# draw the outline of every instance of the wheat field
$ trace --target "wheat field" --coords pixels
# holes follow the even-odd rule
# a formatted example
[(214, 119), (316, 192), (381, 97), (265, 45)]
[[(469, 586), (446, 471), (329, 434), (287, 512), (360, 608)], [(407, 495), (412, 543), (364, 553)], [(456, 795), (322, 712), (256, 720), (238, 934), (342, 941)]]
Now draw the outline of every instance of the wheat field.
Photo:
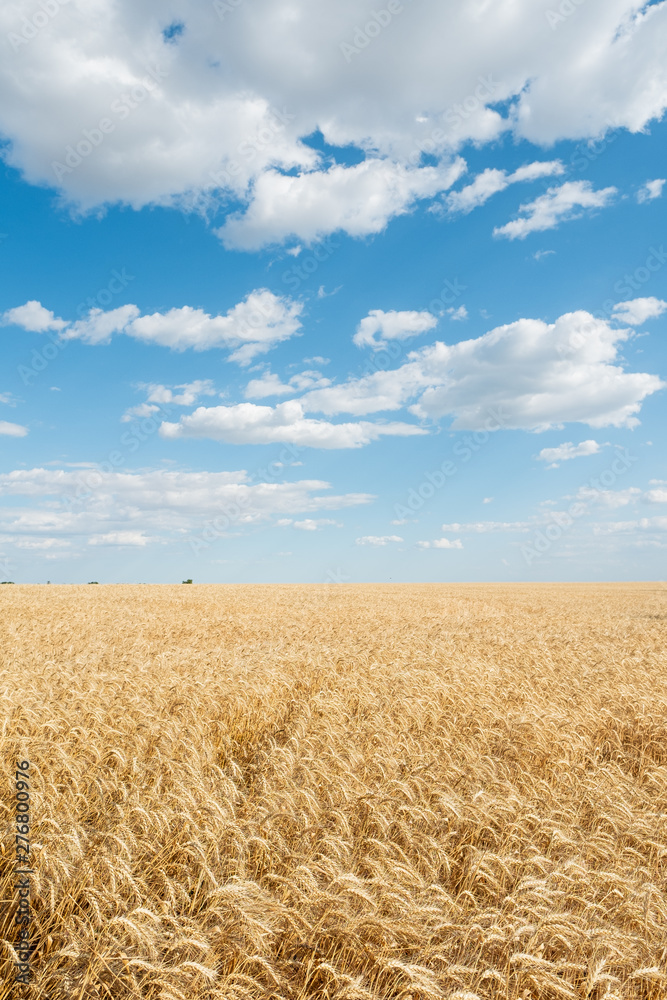
[[(667, 587), (653, 585), (7, 586), (0, 588), (2, 819), (2, 997), (209, 1000), (260, 998), (358, 1000), (667, 998)], [(34, 986), (14, 987), (13, 774), (21, 757), (31, 762)]]

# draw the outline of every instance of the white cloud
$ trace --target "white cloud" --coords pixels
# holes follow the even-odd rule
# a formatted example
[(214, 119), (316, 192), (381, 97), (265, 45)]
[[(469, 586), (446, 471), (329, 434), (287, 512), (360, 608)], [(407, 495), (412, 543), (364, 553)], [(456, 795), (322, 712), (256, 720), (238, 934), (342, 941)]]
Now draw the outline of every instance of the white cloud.
[(28, 433), (28, 429), (21, 425), (5, 421), (0, 421), (0, 435), (15, 437), (25, 437)]
[(364, 546), (383, 547), (391, 543), (400, 543), (404, 541), (402, 537), (395, 535), (391, 535), (387, 536), (363, 536), (356, 539), (354, 543), (358, 546)]
[(634, 326), (639, 326), (649, 319), (659, 317), (667, 310), (667, 302), (654, 297), (646, 297), (618, 303), (613, 307), (613, 319)]
[(69, 549), (71, 543), (67, 540), (53, 537), (33, 538), (28, 538), (20, 537), (5, 537), (4, 542), (10, 541), (17, 549), (43, 551)]
[(354, 344), (359, 347), (371, 347), (375, 350), (386, 348), (388, 340), (404, 340), (432, 329), (437, 325), (437, 318), (427, 311), (384, 311), (380, 309), (374, 309), (360, 321), (353, 339)]
[(351, 379), (344, 383), (306, 393), (300, 400), (306, 411), (321, 412), (330, 416), (342, 413), (347, 413), (360, 416), (387, 410), (396, 410), (402, 408), (411, 399), (423, 391), (425, 384), (429, 384), (420, 365), (415, 361), (410, 361), (397, 369), (391, 370), (381, 370), (370, 375)]
[(328, 449), (359, 448), (383, 436), (413, 436), (427, 433), (416, 425), (396, 422), (386, 424), (366, 422), (335, 424), (325, 421), (305, 418), (303, 407), (298, 400), (290, 400), (272, 407), (246, 403), (229, 406), (200, 407), (190, 415), (181, 417), (178, 423), (164, 422), (160, 429), (161, 436), (168, 439), (191, 438), (206, 438), (234, 444), (262, 444), (288, 442), (305, 447), (314, 447)]
[(473, 533), (480, 534), (491, 533), (524, 532), (529, 530), (531, 526), (529, 522), (508, 522), (485, 521), (481, 522), (442, 524), (441, 531), (449, 533)]
[(446, 538), (443, 538), (432, 541), (420, 541), (416, 543), (419, 549), (463, 549), (463, 542), (459, 539), (451, 540)]
[(28, 331), (35, 332), (45, 332), (51, 330), (62, 330), (67, 324), (64, 320), (55, 317), (54, 313), (48, 310), (35, 300), (30, 300), (21, 306), (9, 309), (3, 314), (2, 321), (4, 325), (10, 324), (19, 326)]
[(420, 362), (426, 372), (440, 375), (441, 385), (427, 388), (413, 412), (435, 418), (450, 413), (456, 414), (453, 428), (481, 428), (494, 407), (502, 409), (502, 426), (542, 429), (569, 421), (583, 422), (595, 427), (610, 426), (635, 426), (642, 399), (665, 385), (658, 376), (641, 373), (628, 373), (612, 362), (617, 359), (618, 344), (627, 338), (627, 332), (614, 330), (605, 322), (581, 311), (561, 316), (553, 325), (539, 320), (522, 320), (495, 329), (477, 339), (448, 347), (438, 344), (424, 350)]
[(236, 347), (230, 358), (245, 365), (258, 354), (264, 353), (277, 343), (292, 337), (302, 327), (299, 318), (303, 308), (302, 304), (274, 294), (265, 288), (253, 292), (223, 315), (211, 316), (202, 310), (187, 306), (173, 309), (164, 314), (156, 313), (135, 319), (129, 326), (127, 332), (138, 339), (181, 351), (190, 348), (201, 351), (216, 347)]
[(492, 497), (487, 497), (482, 500), (483, 504), (488, 504), (492, 502), (493, 502), (494, 498)]
[(646, 182), (637, 192), (637, 201), (641, 204), (661, 197), (666, 180), (664, 179), (655, 179)]
[(597, 441), (589, 439), (575, 446), (572, 442), (567, 442), (555, 447), (542, 449), (536, 458), (540, 461), (545, 461), (551, 463), (548, 468), (557, 468), (560, 462), (580, 457), (592, 455), (599, 453), (601, 448)]
[(614, 509), (636, 503), (641, 497), (642, 493), (641, 489), (634, 487), (630, 487), (623, 490), (614, 491), (612, 490), (601, 490), (592, 486), (584, 486), (579, 489), (576, 496), (578, 500), (605, 508)]
[(648, 490), (644, 496), (644, 500), (650, 503), (667, 503), (667, 489), (663, 488)]
[[(0, 74), (0, 128), (8, 143), (4, 158), (33, 184), (58, 186), (65, 198), (86, 209), (118, 202), (132, 205), (196, 203), (196, 196), (224, 189), (243, 199), (261, 198), (234, 235), (249, 243), (309, 226), (302, 207), (293, 197), (287, 210), (281, 206), (280, 170), (330, 172), (329, 161), (298, 140), (320, 127), (330, 145), (354, 144), (372, 155), (375, 174), (418, 163), (422, 149), (445, 159), (470, 138), (480, 146), (511, 130), (516, 138), (547, 145), (561, 139), (599, 138), (611, 125), (637, 132), (660, 117), (667, 103), (666, 4), (629, 0), (589, 0), (576, 10), (576, 30), (550, 30), (533, 0), (494, 4), (481, 0), (426, 0), (400, 14), (389, 28), (347, 60), (340, 46), (352, 44), (356, 30), (373, 12), (355, 0), (293, 0), (289, 5), (268, 0), (239, 5), (222, 21), (212, 4), (179, 6), (186, 30), (168, 45), (161, 36), (165, 10), (124, 0), (97, 0), (93, 13), (67, 3), (44, 26), (34, 27), (35, 7), (25, 0), (1, 8), (0, 32), (6, 43)], [(334, 203), (327, 226), (356, 224), (348, 208), (355, 200), (368, 227), (369, 212), (357, 192), (349, 196), (326, 193), (317, 202), (314, 222), (323, 223), (323, 200)], [(406, 203), (405, 191), (378, 207), (377, 221)], [(316, 184), (304, 173), (295, 186), (310, 192)]]
[[(195, 404), (201, 395), (216, 395), (211, 380), (196, 380), (191, 383), (180, 384), (171, 388), (160, 384), (141, 384), (137, 387), (147, 392), (147, 400), (139, 405), (129, 408), (121, 418), (121, 422), (129, 422), (135, 418), (145, 418), (164, 411), (165, 407), (174, 406), (191, 406)], [(174, 393), (174, 389), (183, 391)]]
[[(215, 395), (212, 380), (205, 380), (196, 380), (190, 383), (179, 384), (171, 388), (160, 384), (152, 384), (139, 387), (148, 390), (148, 402), (159, 404), (171, 404), (181, 406), (189, 406), (194, 404), (201, 395)], [(181, 392), (174, 393), (173, 389), (182, 390)]]
[(493, 230), (493, 235), (497, 237), (502, 236), (512, 239), (522, 239), (531, 233), (556, 228), (562, 221), (568, 221), (582, 216), (582, 210), (591, 210), (608, 207), (617, 191), (615, 187), (594, 190), (590, 181), (569, 181), (560, 186), (549, 188), (546, 193), (529, 203), (520, 205), (521, 217)]
[(468, 318), (468, 312), (465, 306), (466, 305), (462, 305), (456, 309), (452, 307), (448, 309), (447, 312), (451, 320), (456, 321), (462, 321)]
[(307, 370), (291, 377), (287, 383), (283, 383), (278, 375), (268, 372), (264, 373), (259, 379), (250, 380), (245, 391), (245, 398), (250, 399), (265, 398), (275, 396), (292, 394), (296, 391), (302, 391), (314, 388), (321, 388), (331, 385), (331, 380), (322, 376), (318, 371)]
[(249, 206), (244, 212), (232, 215), (216, 232), (228, 249), (254, 250), (295, 236), (308, 245), (340, 229), (355, 237), (380, 233), (391, 219), (408, 211), (418, 200), (429, 199), (452, 185), (464, 170), (464, 162), (459, 159), (438, 167), (409, 168), (386, 160), (368, 159), (354, 166), (335, 165), (324, 171), (314, 171), (291, 176), (270, 169), (258, 177), (254, 185)]
[(88, 544), (93, 546), (102, 545), (140, 547), (144, 547), (154, 540), (140, 531), (116, 531), (103, 534), (93, 535), (88, 539)]
[(626, 372), (618, 362), (619, 345), (628, 339), (630, 331), (618, 329), (584, 311), (563, 314), (552, 325), (540, 320), (524, 319), (493, 329), (479, 338), (448, 345), (439, 342), (410, 353), (406, 362), (395, 370), (382, 371), (305, 394), (300, 400), (304, 410), (332, 416), (343, 412), (359, 416), (402, 408), (415, 399), (409, 410), (420, 418), (454, 417), (452, 428), (480, 430), (495, 419), (495, 428), (541, 430), (571, 422), (581, 422), (593, 427), (637, 425), (642, 400), (665, 385), (657, 375)]
[(0, 474), (0, 494), (5, 502), (0, 507), (0, 543), (24, 548), (57, 538), (79, 552), (89, 545), (138, 545), (175, 542), (180, 546), (190, 538), (201, 534), (207, 524), (227, 519), (230, 530), (239, 530), (248, 525), (270, 524), (276, 517), (291, 517), (301, 514), (314, 519), (323, 511), (334, 511), (369, 503), (375, 498), (364, 493), (332, 494), (330, 483), (319, 480), (303, 480), (295, 482), (254, 482), (245, 471), (197, 473), (159, 470), (105, 473), (89, 467), (78, 469), (32, 469)]
[(544, 177), (560, 175), (564, 173), (564, 165), (559, 161), (535, 162), (524, 166), (509, 174), (503, 170), (488, 168), (476, 177), (472, 183), (466, 186), (459, 191), (450, 193), (446, 199), (446, 204), (449, 211), (467, 213), (482, 205), (495, 194), (505, 190), (508, 186), (520, 182), (532, 181)]
[(624, 534), (628, 533), (633, 534), (637, 532), (662, 532), (667, 531), (667, 516), (656, 516), (649, 518), (643, 518), (635, 520), (620, 522), (605, 522), (594, 525), (594, 530), (596, 534)]
[(79, 339), (91, 345), (106, 344), (114, 333), (122, 333), (148, 343), (152, 343), (178, 351), (189, 349), (200, 351), (216, 348), (233, 349), (228, 359), (245, 366), (256, 356), (298, 333), (301, 328), (300, 315), (304, 306), (286, 296), (278, 296), (266, 289), (259, 289), (251, 292), (225, 314), (212, 316), (201, 309), (186, 306), (142, 316), (137, 306), (130, 304), (106, 312), (98, 308), (91, 309), (87, 317), (73, 323), (53, 319), (53, 314), (35, 300), (6, 312), (3, 319), (31, 330), (58, 329), (63, 340)]
[(297, 521), (288, 518), (281, 519), (276, 522), (278, 526), (290, 526), (298, 530), (311, 532), (321, 530), (326, 527), (334, 526), (337, 527), (342, 527), (341, 523), (331, 519), (305, 519)]
[(99, 308), (94, 308), (90, 310), (87, 318), (77, 321), (60, 335), (64, 340), (79, 339), (91, 345), (107, 344), (114, 333), (127, 332), (128, 325), (140, 315), (140, 311), (137, 306), (130, 304), (106, 312)]

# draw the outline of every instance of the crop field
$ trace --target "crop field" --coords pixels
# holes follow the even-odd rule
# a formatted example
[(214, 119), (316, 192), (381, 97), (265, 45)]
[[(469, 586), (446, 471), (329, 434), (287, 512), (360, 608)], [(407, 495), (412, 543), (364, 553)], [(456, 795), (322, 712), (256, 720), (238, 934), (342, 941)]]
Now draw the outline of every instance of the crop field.
[[(656, 1000), (667, 997), (667, 586), (647, 585), (5, 586), (0, 588), (2, 880), (0, 998), (202, 1000), (330, 998), (334, 1000), (524, 1000)], [(30, 763), (30, 815), (32, 986), (15, 986), (14, 783), (17, 761)]]

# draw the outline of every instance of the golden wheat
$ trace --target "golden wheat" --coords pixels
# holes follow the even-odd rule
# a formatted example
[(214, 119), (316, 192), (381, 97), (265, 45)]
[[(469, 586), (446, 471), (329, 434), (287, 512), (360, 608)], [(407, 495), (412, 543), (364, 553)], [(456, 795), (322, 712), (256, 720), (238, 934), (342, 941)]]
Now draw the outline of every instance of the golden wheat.
[(4, 587), (0, 589), (2, 816), (2, 999), (13, 995), (13, 772), (16, 759), (29, 758), (32, 768), (34, 985), (23, 994), (54, 1000), (98, 998), (161, 1000), (323, 997), (333, 1000), (491, 1000), (592, 1000), (667, 998), (667, 589), (656, 583), (595, 586), (232, 586)]

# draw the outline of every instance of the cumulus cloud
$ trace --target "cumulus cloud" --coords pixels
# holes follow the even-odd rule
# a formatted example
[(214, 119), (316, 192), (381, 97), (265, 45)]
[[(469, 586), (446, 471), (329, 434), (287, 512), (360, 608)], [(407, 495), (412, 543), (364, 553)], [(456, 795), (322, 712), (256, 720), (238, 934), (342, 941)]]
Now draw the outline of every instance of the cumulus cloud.
[(637, 425), (642, 400), (665, 385), (657, 375), (627, 372), (618, 361), (619, 346), (630, 337), (630, 331), (618, 329), (582, 310), (565, 314), (552, 323), (527, 318), (493, 329), (481, 337), (449, 345), (439, 342), (410, 353), (406, 362), (397, 369), (382, 371), (307, 393), (299, 401), (305, 410), (331, 416), (345, 412), (358, 416), (398, 409), (410, 404), (410, 412), (421, 418), (453, 417), (452, 428), (480, 430), (488, 426), (542, 430), (569, 422), (581, 422), (593, 427)]
[(80, 552), (87, 546), (144, 546), (150, 543), (182, 543), (203, 531), (205, 524), (224, 517), (232, 530), (241, 530), (248, 525), (270, 524), (276, 517), (306, 515), (305, 521), (323, 511), (340, 510), (372, 502), (374, 497), (364, 493), (332, 494), (330, 483), (319, 480), (303, 480), (295, 482), (254, 482), (246, 471), (212, 472), (188, 472), (157, 470), (137, 472), (106, 472), (89, 467), (77, 469), (37, 468), (0, 474), (0, 494), (5, 502), (0, 508), (0, 543), (25, 548), (44, 544)]
[(655, 179), (646, 182), (637, 192), (637, 201), (641, 204), (661, 197), (666, 180), (664, 179)]
[(355, 237), (380, 233), (392, 218), (405, 213), (419, 200), (430, 199), (453, 184), (464, 170), (464, 162), (460, 159), (440, 167), (409, 168), (386, 160), (369, 159), (353, 166), (335, 165), (324, 171), (314, 171), (291, 176), (270, 169), (258, 177), (253, 187), (250, 203), (245, 211), (230, 216), (216, 232), (228, 249), (253, 250), (294, 237), (310, 244), (340, 229)]
[(200, 351), (216, 348), (233, 350), (228, 359), (245, 366), (255, 357), (297, 334), (301, 328), (300, 315), (304, 306), (286, 296), (278, 296), (265, 288), (253, 291), (224, 314), (210, 315), (201, 309), (187, 306), (142, 316), (137, 306), (129, 304), (107, 312), (93, 307), (85, 318), (72, 323), (57, 319), (36, 300), (7, 311), (4, 315), (4, 322), (21, 326), (28, 330), (42, 331), (56, 329), (63, 340), (78, 339), (92, 345), (107, 343), (113, 334), (122, 333), (147, 343), (152, 343), (178, 351), (189, 349)]
[[(191, 383), (180, 384), (171, 388), (160, 384), (140, 384), (137, 388), (145, 390), (147, 394), (147, 401), (128, 409), (121, 418), (121, 422), (129, 422), (136, 418), (147, 418), (172, 406), (191, 406), (195, 404), (201, 395), (216, 395), (211, 380), (196, 380)], [(174, 393), (174, 389), (182, 391)]]
[(66, 340), (79, 339), (86, 343), (93, 345), (105, 344), (109, 342), (113, 334), (127, 331), (128, 325), (140, 315), (140, 311), (136, 305), (128, 304), (112, 310), (106, 311), (96, 307), (90, 310), (87, 317), (74, 323), (62, 333), (62, 338)]
[(523, 239), (531, 233), (556, 228), (560, 223), (580, 217), (584, 211), (607, 207), (617, 192), (615, 187), (594, 190), (590, 181), (569, 181), (560, 186), (552, 187), (533, 201), (520, 206), (521, 217), (493, 230), (493, 236), (513, 239)]
[(659, 317), (667, 310), (667, 302), (654, 297), (645, 297), (615, 304), (613, 311), (613, 319), (634, 326), (639, 326), (649, 319)]
[(644, 496), (644, 501), (651, 503), (667, 503), (667, 488), (655, 488), (646, 492)]
[[(424, 0), (350, 60), (343, 53), (373, 9), (354, 0), (294, 0), (289, 4), (268, 0), (238, 5), (223, 22), (211, 4), (186, 6), (179, 14), (182, 34), (167, 36), (159, 8), (117, 0), (97, 0), (94, 19), (80, 6), (65, 3), (45, 25), (34, 29), (35, 8), (26, 0), (20, 0), (0, 10), (0, 33), (6, 42), (0, 74), (0, 128), (6, 140), (4, 158), (33, 184), (57, 186), (65, 199), (86, 210), (116, 202), (132, 205), (197, 205), (230, 193), (250, 207), (222, 230), (231, 244), (251, 247), (297, 231), (309, 239), (324, 227), (349, 227), (353, 234), (372, 231), (434, 187), (419, 167), (422, 149), (436, 157), (439, 172), (465, 142), (490, 143), (509, 130), (518, 138), (545, 145), (560, 139), (598, 138), (611, 124), (637, 132), (660, 118), (667, 104), (667, 10), (665, 4), (638, 0), (589, 0), (576, 11), (576, 30), (549, 31), (533, 0), (494, 5), (482, 0)], [(330, 146), (353, 144), (369, 156), (367, 171), (381, 195), (377, 208), (364, 203), (360, 170), (336, 176), (328, 158), (302, 141), (319, 127)], [(297, 192), (312, 198), (312, 222)], [(293, 186), (283, 184), (286, 171), (297, 172)]]
[(331, 380), (324, 377), (317, 370), (306, 370), (291, 377), (287, 382), (283, 383), (278, 375), (266, 371), (259, 379), (250, 380), (245, 391), (245, 398), (250, 399), (266, 398), (273, 396), (286, 395), (309, 389), (325, 387), (331, 385)]
[(359, 347), (371, 347), (375, 350), (386, 348), (388, 340), (404, 340), (432, 329), (437, 325), (437, 318), (427, 311), (385, 311), (376, 309), (370, 311), (366, 317), (362, 319), (353, 338), (355, 345)]
[(557, 468), (561, 462), (572, 459), (596, 454), (600, 452), (601, 448), (597, 441), (590, 439), (575, 445), (571, 442), (567, 442), (552, 448), (545, 448), (540, 451), (537, 457), (538, 461), (545, 461), (550, 463), (549, 468)]
[(4, 325), (14, 325), (19, 326), (28, 331), (41, 333), (51, 330), (63, 330), (67, 325), (66, 321), (56, 317), (53, 312), (48, 310), (38, 301), (30, 300), (21, 306), (10, 309), (4, 312), (2, 319)]
[(387, 536), (363, 536), (356, 539), (354, 543), (358, 546), (364, 546), (383, 547), (393, 543), (400, 543), (404, 541), (402, 537), (395, 535), (391, 535)]
[(531, 181), (541, 178), (560, 175), (564, 173), (564, 165), (559, 161), (547, 161), (528, 164), (511, 173), (499, 169), (487, 168), (470, 183), (459, 191), (449, 194), (445, 202), (448, 210), (453, 213), (467, 213), (482, 205), (495, 194), (501, 192), (514, 183)]
[(468, 312), (464, 304), (457, 308), (451, 308), (447, 309), (447, 313), (452, 321), (462, 321), (468, 319)]
[(88, 540), (88, 544), (93, 546), (100, 545), (139, 547), (144, 547), (154, 540), (140, 531), (116, 531), (103, 534), (92, 535)]
[(334, 424), (326, 421), (305, 418), (303, 406), (298, 400), (290, 400), (272, 407), (248, 403), (243, 403), (230, 406), (200, 407), (190, 415), (181, 417), (178, 423), (164, 422), (159, 431), (166, 439), (206, 438), (234, 444), (262, 444), (288, 442), (302, 446), (328, 449), (359, 448), (383, 436), (410, 436), (423, 434), (427, 432), (416, 425), (404, 423), (377, 423), (365, 422)]
[(463, 549), (463, 544), (460, 538), (452, 540), (447, 538), (442, 538), (431, 541), (420, 541), (416, 543), (419, 549)]
[(251, 293), (224, 315), (211, 316), (202, 310), (187, 306), (171, 310), (164, 314), (156, 313), (135, 319), (125, 331), (138, 339), (181, 351), (190, 348), (200, 351), (216, 347), (235, 347), (230, 359), (246, 365), (258, 354), (264, 353), (276, 344), (293, 336), (301, 327), (299, 316), (303, 308), (302, 304), (274, 294), (265, 289)]
[(21, 425), (15, 423), (4, 421), (0, 421), (0, 435), (15, 437), (25, 437), (28, 433), (28, 429)]
[(655, 488), (647, 491), (643, 498), (646, 502), (653, 503), (667, 503), (667, 489), (663, 487), (664, 488)]

